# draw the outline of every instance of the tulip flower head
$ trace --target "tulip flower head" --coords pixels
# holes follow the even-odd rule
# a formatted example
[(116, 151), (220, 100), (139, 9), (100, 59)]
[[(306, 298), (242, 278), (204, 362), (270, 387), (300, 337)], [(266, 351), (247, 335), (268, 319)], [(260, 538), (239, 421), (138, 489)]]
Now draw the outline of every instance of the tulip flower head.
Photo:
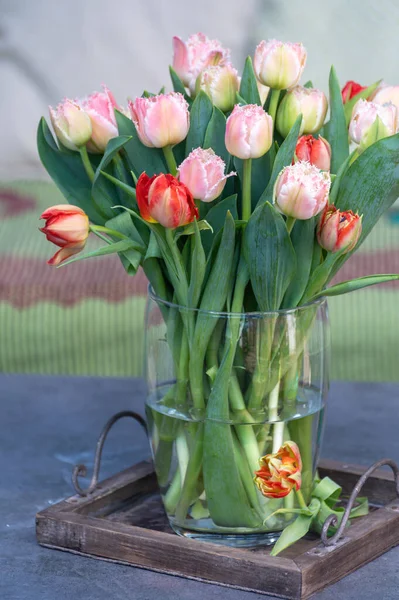
[(393, 135), (398, 131), (398, 113), (396, 107), (391, 103), (382, 105), (360, 99), (354, 107), (351, 120), (349, 127), (349, 133), (351, 140), (360, 145), (360, 149), (363, 150), (380, 139)]
[(273, 89), (277, 89), (281, 90), (290, 88), (296, 85), (299, 81), (306, 63), (307, 54), (305, 49), (302, 44), (289, 42), (285, 43), (277, 40), (260, 41), (255, 51), (254, 60), (254, 69), (256, 76), (261, 83)]
[(225, 144), (229, 153), (241, 159), (258, 158), (264, 155), (270, 149), (273, 139), (273, 121), (270, 115), (263, 110), (263, 108), (257, 105), (248, 104), (243, 106), (236, 105), (227, 120), (225, 138)]
[(155, 175), (150, 178), (144, 172), (138, 179), (136, 188), (137, 202), (142, 218), (148, 222), (155, 223), (159, 223), (166, 228), (172, 229), (189, 224), (196, 218), (199, 218), (199, 214), (195, 204), (191, 193), (187, 187), (170, 174), (166, 174)]
[(182, 94), (173, 92), (168, 94), (162, 94), (148, 98), (142, 97), (138, 98), (133, 102), (129, 102), (130, 113), (138, 135), (141, 141), (145, 146), (150, 147), (162, 148), (166, 146), (175, 145), (184, 140), (188, 133), (190, 123), (190, 119), (188, 105)]
[(78, 207), (66, 204), (68, 205), (56, 205), (44, 211), (40, 218), (46, 220), (46, 225), (39, 229), (46, 235), (47, 239), (61, 248), (48, 262), (48, 264), (57, 266), (62, 262), (83, 249), (86, 243), (89, 233), (89, 220), (85, 212)]
[(49, 110), (51, 122), (58, 139), (65, 147), (71, 150), (77, 150), (88, 142), (92, 134), (92, 127), (90, 117), (78, 104), (71, 100), (66, 99), (54, 109), (50, 105)]
[(311, 135), (307, 135), (299, 137), (296, 147), (295, 156), (297, 160), (307, 162), (322, 170), (329, 171), (331, 162), (331, 147), (327, 140), (320, 136), (316, 139)]
[(332, 205), (327, 205), (321, 216), (317, 229), (317, 238), (321, 247), (328, 251), (333, 253), (338, 252), (346, 253), (352, 250), (356, 245), (362, 232), (362, 217), (350, 210), (342, 212)]
[(376, 89), (370, 100), (375, 103), (383, 105), (389, 103), (393, 103), (399, 112), (399, 85), (391, 86), (384, 84)]
[(201, 90), (205, 91), (212, 101), (215, 106), (224, 112), (230, 111), (236, 103), (236, 95), (239, 89), (239, 83), (238, 72), (230, 65), (207, 66), (198, 76), (195, 88), (196, 94)]
[(302, 114), (302, 121), (300, 134), (312, 134), (318, 131), (324, 123), (328, 107), (327, 99), (323, 91), (313, 88), (307, 88), (300, 86), (296, 86), (285, 95), (279, 106), (277, 114), (276, 127), (283, 137), (287, 136), (291, 128), (300, 114)]
[(191, 35), (186, 43), (177, 36), (173, 37), (173, 48), (174, 52), (173, 59), (173, 67), (185, 86), (194, 87), (197, 78), (201, 71), (207, 67), (213, 65), (225, 65), (229, 63), (230, 55), (230, 50), (224, 48), (218, 40), (211, 40), (205, 35), (201, 33)]
[(277, 208), (285, 215), (296, 219), (305, 220), (315, 216), (321, 212), (325, 207), (328, 201), (331, 180), (328, 172), (320, 170), (316, 167), (307, 162), (296, 162), (295, 164), (285, 167), (278, 176), (274, 189), (274, 202)]
[(364, 90), (368, 88), (364, 86), (363, 86), (356, 82), (351, 80), (346, 83), (341, 92), (342, 96), (342, 100), (344, 104), (348, 102), (350, 100), (355, 96)]
[(263, 456), (259, 461), (260, 469), (256, 471), (254, 481), (261, 493), (268, 498), (282, 498), (288, 495), (293, 489), (300, 490), (301, 484), (301, 477), (302, 463), (300, 453), (297, 444), (291, 441), (286, 441), (276, 453)]
[(101, 153), (105, 151), (108, 141), (113, 138), (118, 136), (118, 131), (114, 109), (119, 108), (113, 95), (107, 87), (103, 84), (103, 92), (96, 92), (77, 102), (90, 117), (92, 128), (92, 132), (91, 139), (88, 145), (88, 149), (94, 153)]
[(185, 160), (181, 164), (178, 170), (179, 179), (189, 190), (195, 199), (205, 202), (211, 202), (220, 196), (225, 186), (227, 178), (236, 175), (234, 171), (225, 176), (225, 163), (220, 157), (216, 155), (212, 149), (207, 149), (197, 148), (191, 152)]

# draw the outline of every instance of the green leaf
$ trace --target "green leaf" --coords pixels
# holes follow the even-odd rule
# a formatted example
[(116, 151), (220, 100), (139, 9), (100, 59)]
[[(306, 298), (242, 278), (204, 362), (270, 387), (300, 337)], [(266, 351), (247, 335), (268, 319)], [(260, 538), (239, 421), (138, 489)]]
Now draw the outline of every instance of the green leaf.
[(208, 254), (211, 248), (213, 240), (214, 240), (218, 232), (222, 229), (226, 219), (227, 212), (229, 211), (235, 220), (238, 218), (237, 207), (237, 194), (230, 196), (215, 204), (208, 212), (206, 217), (207, 221), (214, 231), (205, 231), (202, 235), (202, 241), (205, 252)]
[(186, 142), (186, 156), (194, 149), (199, 147), (203, 147), (207, 128), (213, 113), (213, 105), (207, 94), (201, 90), (193, 102), (190, 113), (190, 126)]
[(181, 236), (186, 236), (193, 235), (198, 227), (199, 231), (208, 230), (213, 231), (211, 226), (205, 219), (200, 221), (196, 221), (189, 224), (176, 230), (175, 240), (177, 241)]
[(106, 222), (106, 226), (122, 233), (138, 245), (136, 246), (141, 248), (139, 250), (134, 247), (118, 254), (124, 267), (129, 275), (134, 275), (140, 265), (149, 240), (149, 228), (137, 220), (137, 226), (133, 221), (131, 216), (128, 212), (124, 211), (114, 217)]
[(349, 155), (349, 149), (348, 134), (340, 86), (334, 67), (331, 67), (329, 80), (330, 102), (330, 120), (325, 126), (324, 130), (325, 136), (331, 146), (331, 172), (335, 174), (338, 173), (339, 168)]
[(296, 267), (296, 258), (293, 246), (283, 218), (269, 202), (257, 208), (250, 218), (244, 234), (243, 243), (244, 255), (249, 269), (251, 282), (254, 293), (261, 311), (273, 311), (279, 309), (285, 293), (295, 273)]
[(201, 239), (200, 230), (197, 222), (195, 219), (194, 224), (195, 231), (194, 244), (192, 249), (191, 264), (191, 273), (188, 294), (188, 305), (191, 307), (197, 307), (200, 297), (205, 274), (206, 264), (206, 258)]
[(105, 214), (110, 218), (115, 214), (110, 208), (116, 204), (120, 204), (120, 198), (112, 183), (102, 176), (102, 172), (106, 169), (118, 152), (122, 148), (128, 143), (131, 138), (127, 136), (118, 136), (118, 137), (110, 139), (107, 145), (106, 150), (96, 171), (92, 187), (92, 195), (96, 204), (101, 210)]
[(319, 292), (312, 296), (310, 301), (324, 296), (328, 297), (341, 295), (364, 288), (370, 286), (382, 283), (399, 280), (399, 274), (380, 274), (374, 275), (366, 276), (343, 282), (330, 287)]
[(339, 259), (331, 274), (330, 280), (348, 258), (357, 250), (367, 237), (382, 215), (396, 200), (399, 196), (399, 134), (392, 136), (379, 141), (367, 148), (352, 164), (347, 170), (341, 180), (335, 204), (341, 211), (352, 210), (362, 216), (362, 231), (359, 241), (354, 250), (346, 254)]
[(91, 252), (84, 254), (80, 254), (69, 260), (60, 264), (57, 268), (70, 264), (77, 261), (95, 257), (108, 255), (126, 251), (133, 248), (140, 249), (136, 243), (129, 239), (126, 239), (113, 243)]
[(70, 204), (79, 206), (88, 216), (93, 223), (103, 225), (107, 218), (97, 210), (93, 204), (91, 197), (91, 183), (83, 167), (79, 153), (69, 153), (61, 152), (58, 147), (44, 118), (42, 118), (39, 123), (37, 134), (37, 142), (38, 152), (42, 163), (46, 170), (66, 199)]
[(169, 66), (169, 70), (171, 78), (174, 91), (183, 95), (186, 100), (190, 103), (192, 102), (192, 99), (188, 96), (184, 85), (182, 81), (175, 71), (172, 66)]
[(278, 151), (274, 162), (271, 176), (267, 187), (261, 196), (258, 202), (258, 207), (266, 202), (273, 203), (273, 189), (278, 176), (284, 167), (291, 164), (293, 159), (302, 121), (302, 115), (299, 115), (288, 135), (282, 143)]
[(367, 99), (377, 88), (380, 84), (382, 80), (379, 80), (354, 96), (349, 101), (344, 104), (344, 109), (346, 122), (347, 128), (350, 122), (354, 106), (359, 99)]
[(169, 172), (165, 163), (162, 150), (158, 148), (150, 148), (141, 143), (134, 124), (129, 118), (117, 110), (115, 110), (115, 114), (118, 127), (119, 135), (128, 135), (131, 139), (124, 147), (130, 165), (135, 174), (139, 177), (144, 171), (150, 177), (156, 174)]
[(222, 111), (214, 106), (212, 116), (207, 127), (203, 145), (204, 149), (212, 148), (217, 155), (223, 159), (226, 164), (226, 168), (228, 167), (230, 160), (230, 155), (227, 150), (225, 144), (226, 119)]
[(315, 237), (315, 218), (307, 220), (297, 220), (295, 223), (291, 233), (291, 240), (296, 256), (296, 271), (295, 276), (288, 287), (283, 300), (282, 308), (293, 308), (297, 306), (303, 295), (307, 285), (311, 270)]
[(153, 231), (151, 231), (148, 245), (144, 260), (147, 260), (151, 258), (162, 258), (162, 254), (159, 247), (156, 236), (155, 235)]
[(240, 96), (249, 104), (255, 104), (262, 105), (257, 85), (257, 82), (254, 71), (251, 57), (248, 56), (246, 60), (244, 69), (240, 85), (239, 92)]
[(237, 92), (236, 95), (236, 104), (245, 105), (247, 105), (248, 104), (244, 98)]
[(305, 88), (312, 88), (314, 87), (312, 81), (310, 80), (308, 80), (304, 85)]
[(307, 534), (314, 519), (320, 509), (321, 503), (317, 498), (313, 498), (309, 506), (312, 513), (312, 516), (303, 515), (299, 515), (292, 524), (288, 525), (283, 531), (280, 537), (274, 546), (270, 554), (271, 556), (275, 556), (300, 539)]

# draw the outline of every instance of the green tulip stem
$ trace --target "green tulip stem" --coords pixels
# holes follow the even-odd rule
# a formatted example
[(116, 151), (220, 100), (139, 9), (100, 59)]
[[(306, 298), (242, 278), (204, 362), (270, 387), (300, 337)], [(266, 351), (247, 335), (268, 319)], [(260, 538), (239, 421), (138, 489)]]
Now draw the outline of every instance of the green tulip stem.
[(280, 94), (280, 90), (274, 89), (271, 92), (270, 102), (268, 112), (270, 116), (271, 116), (273, 120), (273, 124), (275, 124), (276, 116), (278, 105)]
[(247, 159), (243, 161), (243, 176), (242, 199), (242, 217), (243, 221), (248, 221), (251, 215), (251, 177), (252, 163), (252, 159)]
[(110, 243), (109, 239), (108, 241), (104, 236), (101, 236), (101, 232), (102, 232), (110, 236), (112, 236), (116, 237), (120, 239), (127, 239), (127, 236), (118, 231), (108, 228), (104, 226), (94, 225), (90, 224), (90, 231), (91, 231), (100, 237), (108, 243)]
[(172, 147), (170, 145), (163, 147), (163, 151), (167, 165), (169, 171), (172, 176), (176, 176), (177, 172), (177, 166), (173, 152)]
[(88, 154), (86, 146), (81, 146), (79, 149), (80, 154), (83, 165), (87, 175), (91, 182), (93, 182), (95, 177), (95, 173), (91, 164)]
[(306, 503), (303, 495), (301, 490), (299, 488), (299, 490), (295, 492), (298, 503), (301, 509), (308, 511), (308, 507)]

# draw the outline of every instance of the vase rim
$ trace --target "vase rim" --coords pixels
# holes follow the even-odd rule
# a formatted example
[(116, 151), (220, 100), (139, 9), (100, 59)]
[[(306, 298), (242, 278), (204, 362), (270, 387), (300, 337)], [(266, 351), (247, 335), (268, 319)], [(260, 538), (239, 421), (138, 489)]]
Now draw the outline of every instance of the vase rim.
[(244, 312), (209, 311), (198, 308), (193, 308), (171, 302), (163, 299), (156, 295), (150, 283), (148, 286), (148, 296), (154, 301), (170, 308), (208, 314), (217, 317), (222, 317), (235, 316), (240, 318), (245, 317), (257, 318), (264, 317), (268, 315), (290, 315), (317, 306), (319, 307), (327, 304), (327, 298), (323, 296), (305, 304), (297, 307), (286, 309), (280, 309), (272, 311), (262, 311)]

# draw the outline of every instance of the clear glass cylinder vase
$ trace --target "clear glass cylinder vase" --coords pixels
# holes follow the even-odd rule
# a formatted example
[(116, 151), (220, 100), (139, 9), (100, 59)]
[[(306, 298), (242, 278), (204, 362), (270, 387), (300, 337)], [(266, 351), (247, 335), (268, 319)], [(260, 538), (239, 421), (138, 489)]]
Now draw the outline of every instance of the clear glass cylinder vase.
[(294, 515), (287, 511), (275, 514), (280, 508), (291, 509), (297, 507), (298, 499), (295, 489), (283, 497), (274, 498), (266, 497), (259, 491), (254, 480), (261, 456), (277, 452), (284, 442), (293, 441), (299, 446), (302, 462), (301, 492), (306, 502), (310, 497), (323, 433), (324, 411), (329, 381), (329, 331), (327, 305), (325, 298), (297, 309), (263, 313), (215, 313), (179, 306), (156, 297), (150, 288), (146, 314), (146, 375), (148, 387), (146, 406), (150, 440), (156, 473), (166, 513), (174, 532), (187, 537), (235, 546), (247, 547), (274, 542)]

